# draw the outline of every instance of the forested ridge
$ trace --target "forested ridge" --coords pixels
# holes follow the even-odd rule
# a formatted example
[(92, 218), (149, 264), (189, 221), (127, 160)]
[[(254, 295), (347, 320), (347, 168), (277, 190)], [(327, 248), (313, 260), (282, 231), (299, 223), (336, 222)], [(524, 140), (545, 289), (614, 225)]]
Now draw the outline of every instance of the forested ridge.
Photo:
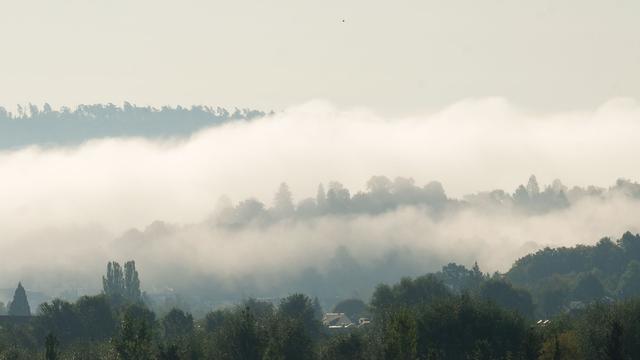
[[(280, 299), (247, 299), (235, 305), (213, 309), (202, 318), (196, 319), (186, 309), (157, 307), (143, 292), (143, 278), (131, 260), (122, 266), (116, 262), (108, 263), (101, 294), (82, 297), (73, 303), (58, 299), (40, 305), (31, 317), (28, 301), (20, 284), (0, 327), (0, 355), (9, 359), (286, 359), (635, 359), (640, 355), (640, 236), (626, 231), (616, 242), (605, 237), (595, 245), (541, 250), (517, 260), (507, 273), (484, 274), (476, 263), (471, 269), (452, 263), (444, 266), (441, 271), (377, 286), (370, 299), (344, 299), (324, 310), (317, 299), (297, 292)], [(337, 314), (343, 314), (354, 321), (352, 326), (330, 326), (326, 319)]]
[(267, 115), (263, 111), (237, 108), (229, 110), (224, 108), (207, 106), (176, 107), (166, 106), (159, 108), (148, 106), (139, 106), (126, 102), (121, 106), (110, 103), (79, 105), (75, 108), (67, 107), (56, 109), (45, 103), (42, 107), (32, 104), (25, 106), (18, 105), (16, 111), (10, 111), (0, 105), (0, 148), (16, 148), (32, 145), (75, 145), (91, 139), (114, 137), (133, 137), (137, 136), (153, 138), (186, 136), (203, 128), (235, 121), (244, 121)]

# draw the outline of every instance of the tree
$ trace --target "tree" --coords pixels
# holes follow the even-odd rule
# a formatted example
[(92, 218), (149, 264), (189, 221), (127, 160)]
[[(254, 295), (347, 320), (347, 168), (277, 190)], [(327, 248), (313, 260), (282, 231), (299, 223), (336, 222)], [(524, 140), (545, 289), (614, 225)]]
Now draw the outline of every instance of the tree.
[(622, 342), (623, 332), (622, 325), (618, 321), (614, 320), (611, 325), (611, 328), (608, 340), (606, 345), (606, 349), (607, 358), (611, 360), (623, 360), (624, 358), (622, 346)]
[(162, 344), (159, 348), (158, 355), (158, 360), (180, 360), (179, 349), (177, 345), (175, 344), (171, 344), (166, 347), (162, 346)]
[(127, 302), (139, 302), (142, 300), (140, 286), (139, 276), (135, 266), (135, 262), (131, 261), (125, 262), (124, 271), (118, 262), (113, 261), (107, 264), (107, 275), (102, 277), (103, 285), (103, 291), (109, 298), (114, 300), (117, 304), (121, 299)]
[(184, 312), (182, 310), (173, 308), (162, 320), (162, 323), (164, 331), (164, 336), (167, 341), (174, 341), (183, 337), (189, 336), (193, 331), (194, 324), (192, 315)]
[(319, 184), (317, 191), (316, 200), (318, 210), (322, 215), (326, 209), (327, 203), (327, 199), (324, 187), (322, 184)]
[(258, 300), (254, 298), (249, 298), (242, 303), (241, 308), (248, 310), (257, 321), (261, 321), (269, 318), (273, 315), (274, 307), (271, 302)]
[(291, 191), (286, 183), (281, 183), (281, 184), (275, 196), (274, 201), (274, 206), (273, 210), (277, 218), (285, 218), (291, 216), (294, 212), (294, 208)]
[(135, 261), (127, 261), (124, 266), (125, 273), (124, 284), (124, 294), (127, 299), (132, 302), (137, 302), (141, 301), (141, 294), (139, 276), (137, 271), (135, 267)]
[(45, 359), (48, 360), (56, 360), (59, 358), (59, 354), (58, 349), (59, 343), (57, 339), (53, 333), (49, 333), (45, 339)]
[(416, 359), (417, 350), (417, 331), (416, 327), (415, 314), (406, 309), (398, 309), (392, 314), (390, 319), (385, 325), (383, 332), (383, 350), (385, 359), (412, 360)]
[(84, 296), (77, 300), (74, 306), (75, 311), (82, 325), (83, 332), (85, 337), (92, 340), (102, 340), (112, 337), (116, 330), (117, 324), (108, 299), (104, 294), (93, 296)]
[(316, 320), (321, 321), (322, 321), (324, 314), (324, 312), (320, 304), (318, 297), (314, 297), (313, 303), (314, 315)]
[(104, 275), (102, 279), (103, 285), (103, 291), (107, 296), (111, 298), (115, 297), (124, 296), (124, 290), (125, 286), (123, 272), (121, 267), (118, 262), (113, 261), (107, 264), (107, 273), (105, 278)]
[(148, 320), (148, 317), (141, 313), (140, 310), (130, 307), (125, 313), (119, 333), (112, 341), (115, 349), (119, 356), (124, 360), (150, 360), (153, 358), (152, 343), (152, 336), (151, 325)]
[(326, 197), (327, 210), (331, 213), (347, 213), (350, 209), (350, 204), (351, 196), (349, 190), (345, 188), (341, 183), (337, 182), (330, 182)]
[(347, 299), (337, 303), (334, 307), (333, 312), (344, 313), (351, 321), (357, 322), (360, 317), (365, 317), (367, 309), (366, 304), (362, 300), (358, 299)]
[(228, 314), (225, 318), (221, 326), (215, 330), (213, 340), (213, 350), (215, 352), (208, 357), (223, 360), (258, 360), (262, 359), (262, 351), (264, 344), (264, 339), (251, 312), (246, 309), (242, 310), (237, 310)]
[(527, 192), (531, 198), (534, 198), (539, 195), (540, 191), (540, 189), (536, 178), (535, 175), (531, 175), (528, 181), (527, 186), (526, 188)]
[(224, 310), (219, 309), (214, 311), (210, 312), (205, 316), (204, 325), (205, 331), (210, 332), (214, 332), (223, 325), (225, 318), (228, 314), (228, 312)]
[(8, 314), (12, 316), (31, 316), (30, 307), (27, 298), (25, 290), (20, 281), (14, 293), (13, 300), (9, 305)]
[(533, 304), (531, 296), (526, 290), (518, 289), (513, 288), (511, 284), (501, 280), (489, 280), (481, 285), (479, 292), (481, 298), (494, 302), (498, 305), (506, 309), (518, 311), (522, 315), (528, 317), (533, 316)]
[(313, 359), (313, 343), (309, 331), (306, 327), (302, 318), (290, 318), (279, 314), (271, 323), (269, 330), (269, 339), (265, 351), (264, 360), (278, 360), (282, 359), (293, 360), (300, 360)]
[(362, 336), (358, 333), (349, 333), (351, 334), (337, 335), (328, 340), (322, 349), (321, 354), (321, 360), (365, 360), (365, 349), (366, 345)]
[(553, 277), (542, 284), (538, 291), (540, 309), (548, 318), (560, 312), (565, 304), (570, 293), (568, 285), (563, 281), (557, 277)]
[(637, 234), (635, 235), (627, 231), (622, 236), (618, 243), (624, 251), (628, 259), (634, 259), (640, 261), (640, 235)]
[(603, 286), (596, 276), (591, 273), (585, 273), (580, 276), (576, 285), (573, 291), (573, 295), (576, 299), (585, 301), (589, 301), (596, 300), (601, 298), (605, 295), (605, 291)]
[(310, 298), (303, 294), (293, 294), (282, 300), (278, 308), (278, 316), (282, 319), (291, 319), (300, 321), (304, 329), (309, 335), (310, 337), (315, 339), (320, 334), (321, 324), (316, 318), (313, 304)]
[(640, 262), (633, 260), (628, 263), (626, 270), (621, 277), (619, 281), (619, 287), (618, 291), (622, 297), (631, 297), (640, 295)]
[(46, 302), (40, 305), (40, 314), (37, 318), (37, 322), (42, 329), (47, 333), (53, 333), (57, 334), (58, 338), (64, 345), (87, 333), (82, 329), (82, 324), (72, 304), (66, 301), (59, 299), (55, 299), (50, 302)]
[(471, 288), (474, 288), (480, 285), (480, 284), (485, 278), (485, 276), (481, 271), (477, 262), (478, 261), (475, 261), (471, 271)]
[(556, 334), (554, 337), (554, 345), (553, 360), (562, 360), (561, 353), (560, 345), (559, 342), (558, 337)]
[(514, 312), (505, 310), (491, 302), (473, 298), (468, 295), (465, 294), (436, 302), (417, 313), (418, 358), (450, 359), (537, 359), (537, 351), (539, 344), (531, 329), (521, 316)]
[(514, 201), (516, 205), (523, 207), (527, 207), (530, 203), (531, 199), (529, 194), (526, 188), (522, 185), (520, 185), (516, 190), (513, 196)]
[(435, 301), (449, 297), (451, 294), (443, 282), (439, 280), (433, 275), (427, 275), (418, 277), (414, 279), (406, 278), (401, 279), (399, 283), (395, 284), (391, 287), (387, 285), (379, 285), (372, 295), (371, 306), (374, 317), (383, 317), (392, 310), (396, 308), (409, 307), (420, 305), (427, 305)]

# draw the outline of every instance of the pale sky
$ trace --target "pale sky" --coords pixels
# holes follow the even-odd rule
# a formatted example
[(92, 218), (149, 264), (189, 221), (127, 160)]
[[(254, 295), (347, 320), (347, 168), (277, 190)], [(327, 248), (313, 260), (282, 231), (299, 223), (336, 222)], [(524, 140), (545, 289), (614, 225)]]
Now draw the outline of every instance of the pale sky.
[(84, 103), (128, 101), (142, 105), (208, 104), (278, 110), (313, 99), (324, 99), (340, 105), (361, 106), (388, 113), (404, 113), (435, 109), (469, 97), (501, 96), (518, 105), (537, 111), (591, 109), (614, 97), (640, 97), (640, 1), (549, 1), (469, 0), (465, 1), (279, 0), (267, 1), (137, 0), (0, 0), (0, 106), (48, 102), (54, 106)]

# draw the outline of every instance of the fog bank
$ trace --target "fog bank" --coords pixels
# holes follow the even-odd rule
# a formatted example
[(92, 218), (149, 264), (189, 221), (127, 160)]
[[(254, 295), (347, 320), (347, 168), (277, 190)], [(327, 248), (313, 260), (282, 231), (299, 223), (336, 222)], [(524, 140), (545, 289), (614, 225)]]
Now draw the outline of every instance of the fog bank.
[[(383, 118), (364, 109), (338, 109), (324, 102), (312, 102), (251, 122), (239, 122), (206, 129), (185, 139), (153, 140), (142, 138), (95, 139), (75, 147), (35, 147), (0, 153), (0, 252), (6, 255), (0, 267), (3, 274), (2, 287), (12, 286), (21, 278), (37, 289), (53, 291), (64, 282), (76, 287), (99, 287), (99, 277), (107, 260), (137, 259), (144, 285), (149, 289), (179, 286), (187, 277), (211, 279), (213, 285), (243, 291), (290, 286), (303, 270), (315, 269), (320, 276), (348, 263), (377, 271), (386, 267), (391, 275), (434, 270), (451, 260), (468, 265), (477, 260), (485, 271), (506, 270), (517, 257), (543, 246), (594, 243), (603, 236), (619, 237), (626, 230), (638, 232), (640, 204), (635, 196), (612, 191), (568, 200), (568, 206), (533, 212), (522, 211), (509, 205), (494, 206), (463, 195), (503, 188), (509, 196), (533, 173), (541, 184), (550, 184), (558, 177), (568, 185), (612, 187), (618, 178), (640, 179), (636, 158), (640, 150), (640, 105), (632, 100), (614, 100), (593, 111), (538, 115), (518, 110), (500, 98), (463, 101), (434, 113), (402, 118)], [(244, 200), (253, 197), (272, 208), (273, 194), (284, 180), (290, 187), (295, 204), (307, 197), (316, 198), (318, 184), (339, 180), (352, 195), (365, 190), (371, 175), (412, 178), (419, 188), (435, 180), (442, 184), (446, 200), (441, 207), (404, 203), (381, 212), (350, 211), (230, 227), (216, 221), (222, 209), (235, 207)]]

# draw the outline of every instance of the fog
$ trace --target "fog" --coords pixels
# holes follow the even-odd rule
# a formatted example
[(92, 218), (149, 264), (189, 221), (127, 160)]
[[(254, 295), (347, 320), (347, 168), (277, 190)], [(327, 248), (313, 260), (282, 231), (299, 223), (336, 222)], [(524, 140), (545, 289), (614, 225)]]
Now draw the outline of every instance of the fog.
[[(323, 287), (340, 287), (336, 294), (366, 293), (372, 279), (356, 278), (366, 271), (383, 281), (434, 270), (451, 261), (469, 265), (477, 260), (484, 272), (504, 271), (520, 256), (541, 247), (594, 243), (603, 236), (619, 237), (625, 230), (639, 231), (640, 192), (633, 181), (640, 178), (636, 155), (640, 153), (640, 104), (630, 99), (613, 100), (591, 111), (536, 115), (520, 109), (501, 98), (466, 100), (435, 112), (400, 118), (384, 118), (363, 108), (341, 109), (317, 100), (250, 122), (233, 122), (199, 131), (186, 138), (115, 138), (90, 140), (78, 146), (36, 146), (0, 152), (0, 219), (1, 287), (10, 287), (22, 279), (28, 288), (55, 295), (69, 289), (98, 289), (106, 261), (136, 259), (145, 290), (213, 288), (226, 293), (275, 295), (314, 283), (310, 278), (324, 277)], [(347, 191), (350, 206), (302, 214), (303, 205), (281, 212), (272, 202), (281, 182), (287, 182), (295, 203), (314, 204), (319, 183), (328, 191)], [(538, 178), (541, 195), (548, 183), (550, 198), (523, 204), (515, 192), (534, 173)], [(425, 197), (418, 201), (398, 195), (401, 183)], [(368, 181), (375, 174), (389, 177), (381, 191)], [(336, 276), (336, 271), (357, 267), (353, 278)], [(259, 206), (247, 216), (244, 208), (249, 197)], [(378, 202), (385, 191), (395, 195), (390, 203)], [(572, 187), (552, 182), (556, 177)], [(632, 182), (615, 182), (622, 177)]]

